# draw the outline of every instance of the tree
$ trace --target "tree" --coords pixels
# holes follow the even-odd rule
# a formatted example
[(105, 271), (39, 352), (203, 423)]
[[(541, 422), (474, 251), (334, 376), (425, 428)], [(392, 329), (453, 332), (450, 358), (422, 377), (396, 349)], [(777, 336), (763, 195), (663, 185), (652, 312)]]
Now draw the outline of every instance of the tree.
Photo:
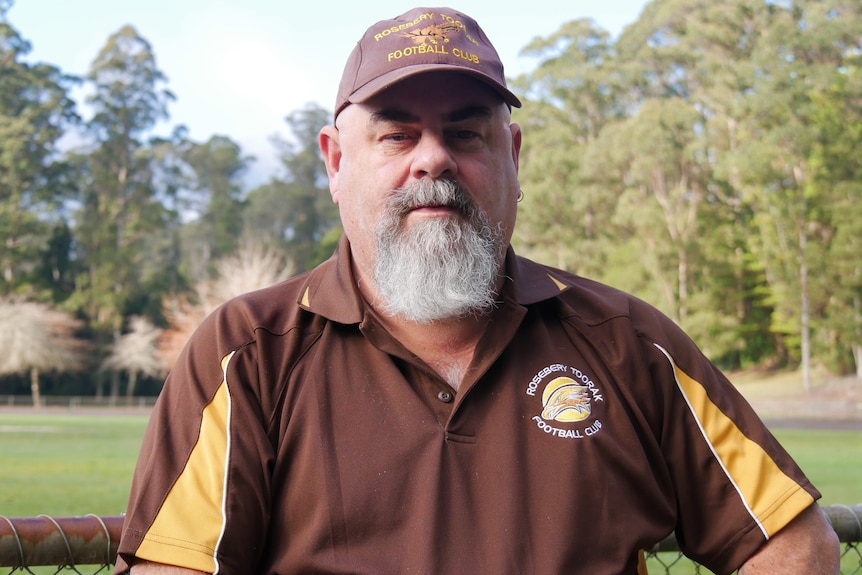
[[(687, 140), (686, 172), (697, 175), (696, 186), (686, 195), (676, 196), (698, 212), (687, 212), (696, 218), (680, 228), (684, 220), (673, 216), (673, 207), (684, 208), (684, 204), (664, 201), (661, 218), (666, 222), (678, 255), (670, 260), (681, 264), (678, 288), (665, 279), (662, 300), (679, 297), (681, 308), (667, 308), (714, 358), (735, 367), (752, 356), (742, 352), (748, 341), (756, 362), (761, 360), (775, 349), (764, 314), (764, 300), (755, 286), (764, 278), (749, 245), (753, 210), (746, 204), (741, 152), (745, 122), (750, 112), (747, 101), (756, 78), (754, 57), (771, 25), (773, 8), (762, 0), (728, 0), (720, 2), (702, 2), (698, 0), (657, 0), (647, 5), (638, 21), (625, 30), (616, 46), (632, 102), (638, 116), (658, 102), (667, 103), (663, 116), (693, 114), (689, 132), (667, 131), (658, 124), (653, 132), (642, 130), (637, 141), (629, 137), (616, 138), (625, 150), (641, 145), (638, 157), (654, 155), (673, 141)], [(687, 241), (679, 232), (689, 232)], [(676, 216), (683, 216), (687, 210), (681, 209)]]
[(820, 329), (823, 352), (827, 353), (831, 369), (843, 373), (854, 372), (862, 379), (862, 163), (857, 154), (862, 145), (862, 81), (859, 66), (847, 66), (846, 75), (840, 77), (831, 89), (815, 95), (816, 105), (814, 118), (819, 134), (809, 161), (817, 186), (828, 191), (827, 218), (835, 231), (828, 244), (828, 250), (818, 255), (827, 262), (824, 277), (818, 282), (828, 303), (822, 312), (823, 319)]
[(33, 274), (37, 263), (48, 248), (45, 238), (50, 237), (55, 226), (62, 224), (56, 214), (59, 201), (70, 192), (66, 183), (64, 164), (57, 159), (57, 143), (67, 128), (77, 120), (74, 104), (67, 94), (74, 80), (48, 64), (28, 64), (22, 59), (30, 52), (31, 46), (6, 20), (6, 8), (0, 3), (0, 236), (3, 240), (0, 250), (0, 293), (39, 289), (38, 280)]
[(274, 137), (273, 142), (280, 151), (280, 157), (285, 174), (250, 192), (247, 201), (244, 230), (246, 235), (284, 251), (300, 272), (309, 269), (331, 255), (340, 232), (339, 214), (328, 193), (325, 168), (318, 149), (318, 132), (329, 120), (330, 113), (317, 105), (309, 105), (303, 109), (289, 115), (286, 119), (293, 136), (292, 141)]
[[(852, 253), (853, 225), (833, 208), (839, 205), (852, 209), (846, 190), (855, 190), (856, 174), (837, 179), (835, 165), (855, 165), (858, 145), (851, 127), (858, 124), (858, 90), (834, 88), (858, 72), (858, 56), (862, 50), (862, 4), (848, 0), (803, 0), (783, 2), (756, 0), (653, 0), (614, 45), (583, 21), (564, 24), (556, 35), (530, 44), (540, 61), (536, 72), (517, 80), (516, 87), (536, 101), (521, 121), (529, 139), (549, 145), (528, 147), (522, 158), (521, 180), (530, 200), (521, 206), (516, 242), (544, 259), (639, 293), (679, 320), (713, 354), (734, 365), (777, 357), (783, 364), (799, 361), (809, 382), (812, 352), (835, 350), (838, 341), (857, 341), (855, 323), (838, 320), (859, 315), (836, 311), (853, 309), (856, 291), (835, 287), (856, 276), (845, 255), (843, 263), (825, 258), (824, 254)], [(830, 281), (829, 266), (846, 271), (841, 282)]]
[(611, 166), (622, 172), (627, 192), (617, 205), (615, 218), (651, 247), (646, 253), (652, 272), (664, 288), (667, 307), (672, 318), (685, 326), (690, 302), (691, 260), (699, 233), (698, 211), (705, 195), (705, 184), (702, 163), (702, 143), (697, 136), (697, 127), (702, 118), (692, 106), (677, 98), (648, 100), (637, 115), (629, 120), (616, 142), (617, 153), (624, 159), (624, 164)]
[[(130, 319), (128, 332), (120, 336), (113, 344), (109, 356), (102, 362), (102, 369), (128, 372), (128, 382), (126, 394), (127, 401), (131, 402), (139, 375), (155, 377), (159, 376), (163, 373), (157, 345), (162, 330), (154, 326), (150, 321), (143, 317), (135, 316)], [(112, 393), (112, 397), (116, 397), (117, 393)]]
[(278, 283), (293, 275), (295, 268), (290, 262), (285, 261), (283, 257), (277, 250), (251, 238), (246, 238), (236, 252), (224, 257), (216, 263), (216, 274), (212, 279), (207, 278), (197, 283), (192, 297), (176, 296), (166, 299), (164, 306), (167, 319), (170, 326), (163, 334), (160, 345), (162, 364), (166, 370), (170, 369), (190, 336), (200, 323), (222, 303), (238, 295)]
[(190, 273), (194, 281), (200, 281), (211, 272), (209, 264), (236, 250), (243, 231), (243, 191), (240, 179), (252, 158), (243, 157), (240, 146), (225, 136), (214, 136), (204, 143), (185, 142), (180, 155), (191, 172), (189, 179), (191, 191), (194, 196), (198, 217), (186, 226), (187, 252), (191, 252), (187, 260), (194, 263), (195, 269)]
[(516, 111), (517, 120), (522, 123), (528, 138), (536, 143), (522, 151), (520, 177), (526, 198), (519, 211), (519, 221), (514, 241), (524, 253), (580, 273), (598, 273), (603, 267), (608, 243), (614, 235), (603, 216), (612, 211), (619, 189), (607, 184), (614, 174), (601, 174), (595, 178), (590, 166), (589, 149), (605, 126), (624, 116), (625, 110), (619, 76), (609, 35), (587, 20), (577, 20), (562, 25), (558, 31), (545, 39), (535, 39), (521, 53), (541, 60), (536, 70), (515, 80), (513, 85), (531, 101), (524, 111)]
[(152, 165), (158, 157), (143, 139), (159, 120), (168, 118), (167, 105), (173, 96), (161, 87), (166, 78), (157, 67), (151, 46), (130, 26), (126, 26), (110, 37), (94, 61), (88, 76), (95, 92), (87, 98), (94, 114), (85, 127), (94, 144), (76, 157), (80, 173), (80, 197), (75, 230), (79, 260), (85, 271), (79, 279), (74, 305), (85, 313), (105, 345), (117, 337), (124, 321), (136, 302), (149, 296), (140, 274), (145, 267), (144, 258), (149, 239), (158, 235), (175, 217), (160, 200), (165, 199), (156, 188), (161, 172)]
[(0, 299), (0, 346), (4, 350), (0, 358), (0, 375), (30, 373), (33, 403), (35, 407), (41, 406), (41, 396), (39, 378), (40, 372), (49, 371), (73, 371), (83, 367), (83, 343), (75, 337), (75, 332), (80, 326), (80, 322), (69, 314), (52, 308), (46, 304), (24, 300), (19, 295)]
[(820, 96), (841, 82), (848, 67), (862, 49), (862, 5), (848, 0), (800, 0), (776, 9), (776, 16), (767, 32), (768, 38), (753, 55), (757, 64), (757, 75), (749, 101), (751, 112), (746, 126), (750, 139), (745, 149), (749, 159), (758, 158), (758, 165), (749, 164), (750, 201), (756, 208), (760, 242), (757, 246), (763, 260), (774, 298), (773, 330), (786, 335), (800, 362), (806, 389), (812, 386), (813, 331), (828, 302), (828, 291), (817, 279), (827, 277), (824, 257), (837, 229), (830, 217), (833, 188), (825, 183), (818, 173), (818, 144), (823, 127), (820, 121)]

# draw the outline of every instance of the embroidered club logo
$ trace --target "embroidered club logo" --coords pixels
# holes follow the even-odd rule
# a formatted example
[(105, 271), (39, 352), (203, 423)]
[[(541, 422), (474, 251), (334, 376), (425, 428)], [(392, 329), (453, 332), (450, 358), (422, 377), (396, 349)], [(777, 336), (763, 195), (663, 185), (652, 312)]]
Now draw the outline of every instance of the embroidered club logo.
[(411, 39), (417, 45), (447, 43), (450, 41), (448, 36), (452, 36), (462, 31), (464, 25), (459, 22), (449, 22), (442, 24), (436, 24), (417, 30), (407, 31), (402, 34), (403, 37)]
[(552, 420), (560, 422), (573, 422), (582, 421), (591, 415), (591, 409), (589, 388), (579, 384), (574, 380), (568, 377), (557, 377), (545, 386), (542, 396), (543, 405), (542, 418), (546, 420)]
[(465, 61), (478, 66), (482, 63), (478, 53), (482, 45), (468, 30), (465, 24), (453, 16), (440, 12), (429, 12), (420, 14), (413, 20), (378, 31), (374, 36), (375, 42), (392, 41), (389, 47), (393, 50), (385, 54), (386, 61), (390, 63), (404, 59), (421, 63), (431, 58), (441, 62), (454, 60), (461, 64)]
[(547, 434), (564, 439), (581, 439), (593, 436), (602, 429), (602, 422), (596, 415), (596, 407), (604, 403), (604, 396), (599, 385), (588, 375), (579, 368), (561, 364), (552, 364), (540, 369), (528, 384), (525, 392), (527, 396), (541, 401), (541, 411), (531, 418), (538, 429)]

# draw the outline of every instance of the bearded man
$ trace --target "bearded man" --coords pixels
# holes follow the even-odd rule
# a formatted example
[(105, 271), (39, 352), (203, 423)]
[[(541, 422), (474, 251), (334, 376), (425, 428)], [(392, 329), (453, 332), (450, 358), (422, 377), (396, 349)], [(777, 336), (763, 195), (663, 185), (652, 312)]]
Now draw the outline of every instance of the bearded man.
[(638, 299), (601, 284), (517, 256), (510, 244), (521, 193), (518, 177), (522, 132), (510, 113), (521, 101), (508, 89), (496, 51), (474, 19), (448, 8), (420, 8), (371, 26), (348, 59), (336, 101), (334, 123), (320, 131), (320, 146), (345, 232), (334, 257), (311, 272), (226, 303), (200, 326), (169, 377), (146, 434), (127, 513), (116, 571), (134, 573), (304, 574), (642, 574), (641, 551), (675, 531), (686, 553), (718, 573), (831, 575), (837, 572), (838, 543), (816, 502), (820, 495), (739, 394), (672, 321)]

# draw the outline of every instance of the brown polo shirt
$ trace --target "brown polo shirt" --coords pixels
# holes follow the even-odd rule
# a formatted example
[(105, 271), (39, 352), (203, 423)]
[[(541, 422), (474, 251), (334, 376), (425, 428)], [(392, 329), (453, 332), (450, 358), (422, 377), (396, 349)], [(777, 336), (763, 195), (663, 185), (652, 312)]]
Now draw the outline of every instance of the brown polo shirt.
[(134, 480), (117, 566), (119, 573), (137, 558), (225, 574), (351, 573), (356, 574), (635, 574), (638, 552), (675, 531), (687, 553), (717, 573), (730, 572), (820, 495), (730, 384), (672, 321), (641, 301), (606, 286), (508, 254), (505, 289), (461, 388), (457, 393), (389, 335), (369, 312), (354, 284), (347, 241), (342, 241), (334, 257), (309, 273), (228, 302), (203, 323), (173, 369), (151, 419)]

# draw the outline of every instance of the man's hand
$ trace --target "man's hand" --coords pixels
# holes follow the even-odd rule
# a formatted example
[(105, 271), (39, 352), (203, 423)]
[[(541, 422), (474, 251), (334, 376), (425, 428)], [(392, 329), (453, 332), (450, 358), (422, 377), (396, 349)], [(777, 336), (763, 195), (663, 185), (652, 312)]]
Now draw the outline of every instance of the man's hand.
[(837, 536), (824, 512), (817, 504), (813, 504), (772, 537), (768, 542), (739, 569), (739, 575), (836, 575), (840, 572), (840, 544)]

